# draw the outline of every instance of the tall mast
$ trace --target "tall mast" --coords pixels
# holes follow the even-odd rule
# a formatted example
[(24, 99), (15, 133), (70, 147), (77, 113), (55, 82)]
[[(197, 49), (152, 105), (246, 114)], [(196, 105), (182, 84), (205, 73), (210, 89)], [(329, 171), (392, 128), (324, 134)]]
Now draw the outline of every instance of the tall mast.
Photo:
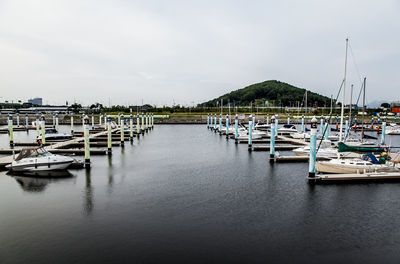
[(348, 39), (346, 39), (346, 43), (345, 60), (345, 66), (343, 84), (342, 99), (341, 112), (340, 129), (339, 138), (339, 142), (342, 141), (342, 137), (343, 131), (342, 132), (343, 126), (343, 119), (344, 111), (345, 95), (346, 81), (347, 63), (348, 42)]
[(362, 135), (364, 135), (364, 115), (366, 110), (365, 101), (365, 97), (366, 81), (366, 77), (364, 77), (363, 86), (363, 106), (362, 121)]
[(350, 95), (350, 99), (349, 114), (349, 119), (350, 119), (349, 121), (351, 127), (352, 121), (352, 104), (353, 88), (353, 83), (351, 86)]
[(305, 92), (305, 112), (306, 114), (308, 109), (307, 102), (307, 89)]

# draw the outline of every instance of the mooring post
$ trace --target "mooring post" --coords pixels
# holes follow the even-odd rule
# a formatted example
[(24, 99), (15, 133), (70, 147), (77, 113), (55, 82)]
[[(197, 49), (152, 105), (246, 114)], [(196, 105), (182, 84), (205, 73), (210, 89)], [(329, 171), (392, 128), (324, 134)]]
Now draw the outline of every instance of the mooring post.
[(252, 151), (252, 134), (253, 126), (252, 128), (253, 124), (252, 125), (253, 121), (253, 118), (251, 114), (249, 117), (249, 131), (248, 146), (248, 150), (251, 151)]
[(56, 113), (55, 128), (58, 133), (59, 130), (59, 120), (58, 113)]
[(290, 122), (290, 114), (288, 114), (287, 119), (287, 123), (289, 126)]
[(219, 133), (221, 136), (222, 130), (222, 114), (220, 114), (219, 119)]
[(152, 113), (151, 117), (152, 129), (154, 129), (154, 113)]
[(315, 181), (315, 175), (316, 169), (315, 171), (316, 155), (316, 147), (317, 135), (316, 137), (317, 131), (317, 120), (314, 115), (311, 121), (311, 125), (310, 144), (309, 165), (309, 180), (313, 181), (314, 179)]
[(149, 115), (147, 112), (145, 118), (146, 126), (145, 124), (146, 129), (146, 133), (148, 133), (149, 127)]
[(348, 135), (349, 131), (349, 121), (347, 120), (345, 120), (345, 128), (344, 139), (346, 139)]
[(275, 118), (276, 117), (272, 116), (271, 121), (270, 138), (270, 157), (269, 159), (270, 163), (274, 163), (275, 159), (275, 126)]
[(122, 114), (118, 113), (118, 126), (122, 125), (121, 124), (121, 115)]
[(102, 114), (99, 114), (99, 128), (101, 128), (102, 124)]
[(111, 124), (111, 118), (109, 115), (107, 118), (107, 131), (108, 129), (107, 138), (107, 143), (108, 151), (108, 155), (111, 155), (112, 153), (112, 141)]
[(266, 124), (269, 125), (269, 114), (267, 114), (266, 120)]
[(304, 119), (304, 115), (302, 115), (301, 120), (301, 132), (304, 133), (305, 133), (305, 128)]
[(209, 127), (209, 123), (210, 119), (209, 112), (207, 115), (207, 130)]
[(29, 131), (29, 118), (27, 113), (25, 116), (25, 122), (26, 130)]
[(279, 120), (279, 116), (277, 115), (275, 115), (275, 132), (274, 134), (276, 139), (278, 135)]
[(82, 119), (82, 134), (84, 134), (85, 128), (85, 120), (84, 120), (86, 115), (84, 114), (83, 113), (81, 117)]
[(255, 114), (252, 118), (252, 127), (253, 125), (252, 129), (254, 129), (256, 123), (255, 122), (256, 117)]
[(130, 122), (129, 126), (130, 134), (130, 142), (133, 142), (133, 116), (134, 115), (130, 114)]
[(371, 129), (373, 129), (374, 125), (374, 117), (372, 117), (371, 120)]
[(226, 138), (229, 139), (229, 116), (227, 113), (226, 118)]
[(9, 143), (12, 148), (14, 146), (13, 137), (13, 119), (11, 114), (9, 114), (8, 117), (8, 127), (9, 139)]
[(40, 114), (36, 113), (36, 118), (35, 127), (36, 125), (37, 138), (39, 138), (40, 134), (40, 128), (39, 115)]
[(138, 140), (140, 137), (140, 120), (138, 112), (136, 115), (136, 133)]
[(84, 142), (85, 160), (85, 167), (86, 169), (90, 169), (90, 138), (89, 140), (90, 130), (89, 118), (86, 114), (84, 117)]
[(125, 133), (124, 128), (124, 118), (121, 114), (120, 121), (120, 135), (121, 147), (124, 147), (124, 137)]
[(324, 124), (323, 126), (324, 122), (323, 123), (324, 119), (322, 115), (321, 114), (320, 123), (320, 133), (322, 138), (324, 134), (324, 130), (323, 132), (324, 128)]
[(46, 143), (45, 136), (45, 117), (42, 113), (41, 118), (42, 120), (41, 125), (41, 136), (42, 144), (44, 145)]
[(108, 124), (107, 120), (107, 116), (108, 115), (104, 114), (104, 130), (107, 130)]
[(52, 119), (52, 123), (53, 121), (52, 126), (55, 130), (56, 123), (55, 125), (55, 114), (53, 111)]
[(74, 115), (75, 114), (71, 113), (71, 131), (72, 137), (74, 134)]
[(238, 144), (238, 114), (236, 114), (235, 117), (235, 144)]
[(141, 124), (141, 130), (143, 136), (145, 132), (144, 119), (144, 114), (142, 111), (141, 116), (141, 122), (142, 126)]
[(386, 128), (386, 117), (383, 121), (382, 126), (381, 141), (381, 145), (384, 145), (385, 144)]
[(326, 129), (324, 136), (325, 140), (328, 140), (329, 138), (329, 134), (330, 128), (328, 120), (328, 119), (327, 117), (325, 124), (325, 131)]
[(217, 117), (215, 113), (214, 115), (214, 133), (216, 133), (217, 128), (216, 127), (217, 121)]
[(94, 130), (94, 121), (95, 121), (94, 117), (94, 113), (92, 113), (91, 120), (91, 129)]
[(17, 127), (21, 126), (20, 125), (20, 117), (18, 112), (17, 114)]

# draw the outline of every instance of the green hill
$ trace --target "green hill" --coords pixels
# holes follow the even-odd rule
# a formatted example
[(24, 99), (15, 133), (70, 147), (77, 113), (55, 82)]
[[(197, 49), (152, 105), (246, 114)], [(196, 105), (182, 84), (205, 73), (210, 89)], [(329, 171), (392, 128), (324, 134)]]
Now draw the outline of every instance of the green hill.
[[(275, 80), (270, 80), (259, 83), (253, 84), (241, 89), (231, 92), (209, 101), (199, 104), (199, 106), (213, 107), (220, 103), (222, 98), (224, 104), (228, 104), (228, 100), (232, 105), (239, 106), (247, 106), (251, 104), (253, 105), (261, 105), (266, 106), (265, 102), (268, 101), (268, 106), (279, 106), (280, 104), (283, 106), (297, 106), (297, 101), (301, 105), (305, 98), (305, 93), (306, 89), (296, 87), (286, 83)], [(313, 105), (321, 106), (330, 106), (330, 98), (313, 92), (308, 91), (307, 96), (308, 105), (315, 106)]]

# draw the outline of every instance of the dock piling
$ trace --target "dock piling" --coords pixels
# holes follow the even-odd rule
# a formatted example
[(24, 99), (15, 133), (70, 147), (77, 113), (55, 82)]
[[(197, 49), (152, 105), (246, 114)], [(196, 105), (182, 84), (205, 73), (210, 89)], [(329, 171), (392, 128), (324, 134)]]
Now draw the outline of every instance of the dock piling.
[(235, 117), (235, 144), (238, 144), (238, 114), (236, 114)]
[(311, 121), (311, 125), (310, 142), (310, 146), (309, 165), (309, 180), (315, 180), (315, 173), (316, 153), (316, 145), (317, 135), (316, 137), (317, 131), (317, 120), (314, 115), (314, 117)]
[(144, 121), (144, 114), (142, 111), (141, 116), (141, 132), (144, 137), (145, 130)]
[(210, 117), (208, 112), (207, 117), (207, 129), (209, 129), (209, 125)]
[(229, 139), (229, 115), (226, 115), (226, 139)]
[(129, 126), (130, 134), (130, 142), (133, 142), (133, 116), (134, 115), (130, 114), (130, 122)]
[(288, 126), (290, 123), (290, 114), (288, 114), (287, 121)]
[(8, 127), (9, 139), (9, 143), (12, 148), (14, 146), (13, 137), (13, 119), (11, 114), (9, 114), (8, 117)]
[(266, 124), (269, 125), (269, 114), (267, 114), (266, 120)]
[(222, 114), (220, 114), (219, 121), (219, 132), (221, 136), (222, 130)]
[(70, 123), (71, 126), (71, 133), (73, 136), (74, 130), (74, 117), (72, 112), (71, 115), (71, 120), (70, 118), (71, 124)]
[(112, 141), (111, 124), (111, 118), (109, 115), (107, 118), (107, 131), (108, 129), (107, 138), (107, 142), (108, 152), (107, 150), (108, 155), (112, 155)]
[(17, 121), (17, 127), (21, 126), (20, 125), (20, 117), (18, 112), (17, 115), (17, 119), (16, 117)]
[(91, 119), (91, 128), (93, 131), (94, 128), (94, 124), (95, 126), (94, 122), (95, 120), (94, 115), (92, 112)]
[(40, 115), (36, 114), (36, 120), (35, 124), (37, 135), (37, 139), (40, 135), (40, 131), (39, 133), (40, 127), (39, 116)]
[(271, 121), (270, 138), (270, 156), (269, 161), (270, 163), (274, 163), (275, 161), (275, 118), (276, 117), (272, 116)]
[(139, 140), (140, 136), (140, 120), (139, 115), (137, 112), (136, 119), (136, 131), (137, 137)]
[(46, 144), (45, 133), (45, 117), (42, 113), (41, 117), (42, 121), (41, 122), (41, 140), (43, 145)]
[(120, 141), (121, 147), (124, 147), (124, 137), (125, 133), (124, 128), (124, 118), (121, 114), (120, 121)]
[(25, 126), (27, 131), (29, 132), (29, 118), (27, 113), (25, 116)]
[(84, 117), (84, 141), (85, 159), (85, 167), (86, 169), (90, 169), (90, 138), (89, 140), (90, 129), (89, 118), (86, 114)]
[(386, 120), (385, 118), (382, 124), (382, 128), (381, 139), (381, 145), (384, 145), (385, 144), (386, 128)]
[(56, 113), (55, 118), (55, 128), (58, 133), (59, 130), (59, 120), (58, 113)]
[(252, 136), (253, 132), (252, 134), (253, 126), (252, 128), (253, 124), (252, 125), (253, 121), (253, 118), (251, 114), (249, 117), (249, 133), (248, 146), (248, 150), (251, 151), (252, 151)]
[(53, 124), (52, 122), (52, 126), (55, 130), (55, 125), (56, 127), (55, 122), (55, 114), (54, 112), (52, 116), (52, 120)]
[(275, 139), (278, 135), (278, 128), (279, 124), (278, 121), (279, 123), (278, 119), (279, 119), (278, 115), (273, 116), (275, 117), (275, 134), (274, 132)]

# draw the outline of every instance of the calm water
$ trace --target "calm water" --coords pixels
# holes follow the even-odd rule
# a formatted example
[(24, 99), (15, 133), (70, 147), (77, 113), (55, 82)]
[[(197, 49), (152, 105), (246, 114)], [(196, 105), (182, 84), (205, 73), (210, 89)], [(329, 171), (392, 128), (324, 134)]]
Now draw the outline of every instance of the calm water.
[[(384, 183), (325, 185), (309, 186), (306, 181), (308, 164), (269, 164), (267, 152), (248, 153), (246, 145), (237, 145), (207, 130), (204, 126), (158, 126), (133, 146), (129, 144), (123, 148), (114, 148), (112, 159), (105, 156), (92, 156), (92, 171), (70, 170), (71, 177), (55, 179), (42, 179), (10, 176), (0, 172), (0, 263), (104, 263), (111, 262), (134, 263), (179, 262), (297, 262), (301, 263), (344, 262), (370, 263), (379, 262), (400, 262), (400, 230), (400, 183)], [(6, 135), (0, 135), (2, 147), (7, 146)], [(15, 141), (26, 139), (27, 134), (22, 131)], [(32, 130), (29, 137), (35, 134)]]

